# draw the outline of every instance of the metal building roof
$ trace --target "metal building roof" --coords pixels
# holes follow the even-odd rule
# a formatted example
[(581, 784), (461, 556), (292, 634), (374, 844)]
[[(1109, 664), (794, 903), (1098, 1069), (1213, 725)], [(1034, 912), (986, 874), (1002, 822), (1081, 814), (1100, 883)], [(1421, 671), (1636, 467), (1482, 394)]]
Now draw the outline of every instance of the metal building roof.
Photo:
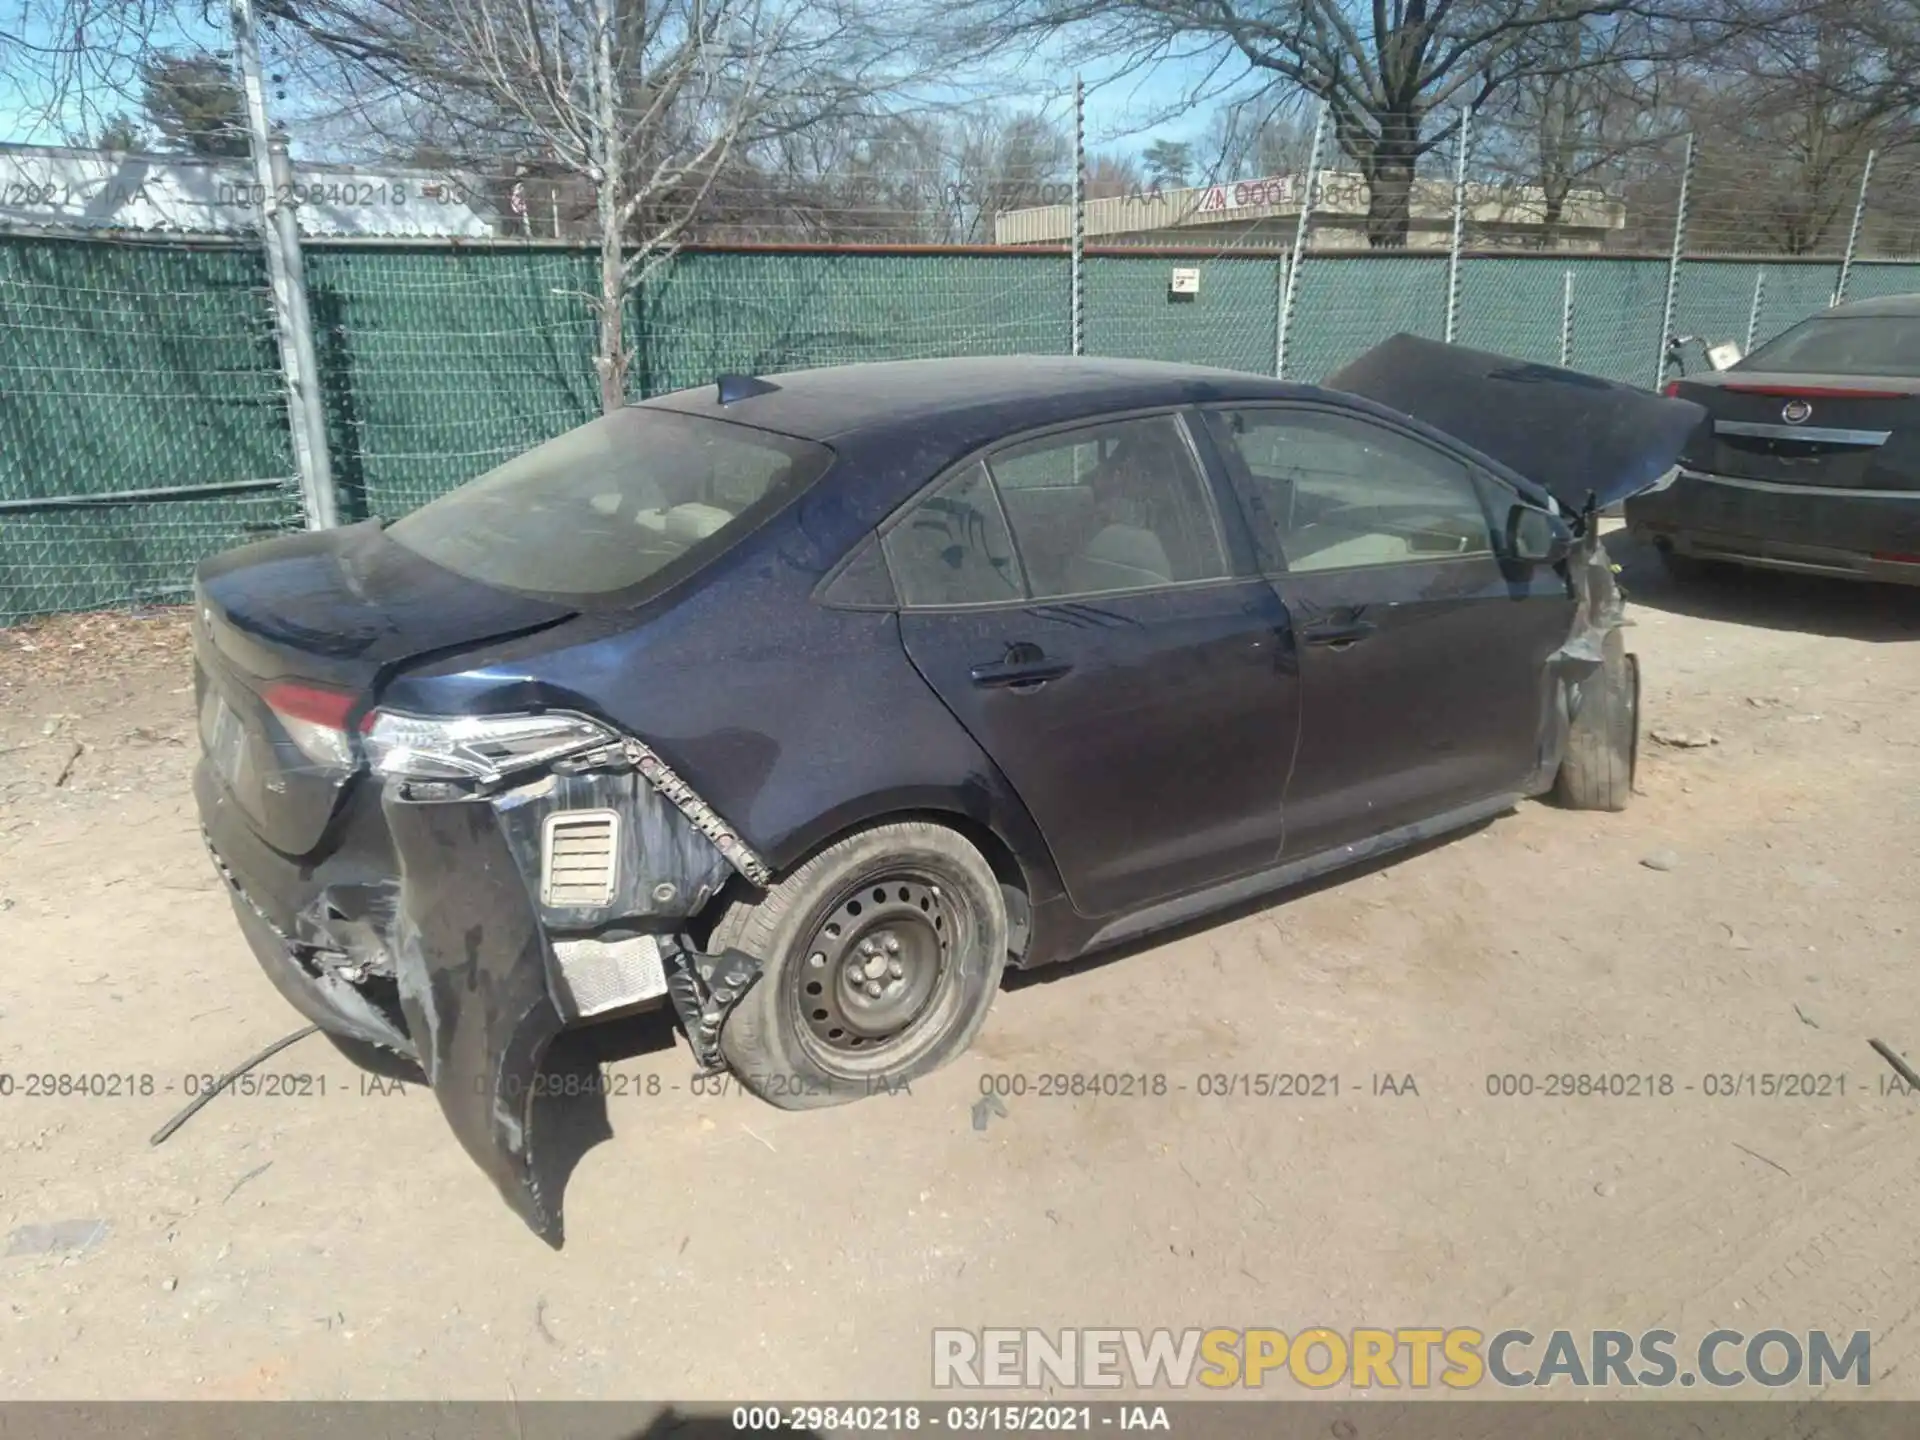
[[(121, 230), (190, 234), (239, 234), (253, 230), (260, 194), (249, 161), (0, 144), (0, 227)], [(479, 186), (467, 177), (399, 168), (352, 168), (294, 163), (293, 197), (301, 233), (318, 236), (487, 237), (497, 233)]]

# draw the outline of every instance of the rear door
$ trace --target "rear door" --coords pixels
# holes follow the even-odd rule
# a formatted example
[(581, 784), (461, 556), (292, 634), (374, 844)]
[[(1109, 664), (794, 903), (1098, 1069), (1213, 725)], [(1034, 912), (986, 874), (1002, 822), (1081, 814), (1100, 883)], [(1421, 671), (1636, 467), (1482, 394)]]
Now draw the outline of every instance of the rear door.
[(1498, 555), (1490, 514), (1505, 514), (1517, 496), (1458, 457), (1396, 427), (1339, 407), (1243, 405), (1208, 409), (1207, 418), (1264, 552), (1265, 569), (1293, 618), (1301, 656), (1304, 707), (1299, 755), (1287, 796), (1289, 858), (1319, 853), (1523, 787), (1535, 767), (1551, 689), (1545, 661), (1568, 635), (1574, 607), (1566, 577), (1550, 568), (1515, 576)]
[(1299, 685), (1286, 612), (1277, 592), (1257, 576), (1239, 516), (1222, 508), (1180, 415), (1161, 413), (1054, 431), (1003, 448), (955, 474), (888, 523), (882, 541), (900, 599), (902, 641), (921, 674), (1007, 776), (1043, 830), (1076, 908), (1090, 916), (1111, 915), (1271, 865), (1282, 847), (1282, 799), (1298, 727)]

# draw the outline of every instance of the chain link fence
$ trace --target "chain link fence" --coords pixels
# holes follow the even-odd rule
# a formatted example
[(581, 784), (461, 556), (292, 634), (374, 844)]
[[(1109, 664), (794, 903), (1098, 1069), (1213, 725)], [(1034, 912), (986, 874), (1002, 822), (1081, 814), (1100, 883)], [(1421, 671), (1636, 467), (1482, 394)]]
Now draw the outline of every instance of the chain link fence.
[(233, 247), (131, 246), (60, 240), (0, 243), (0, 623), (31, 614), (176, 600), (198, 558), (247, 539), (297, 526), (302, 521), (262, 258), (257, 250)]
[[(0, 235), (0, 624), (51, 612), (181, 600), (202, 555), (303, 524), (267, 280), (258, 250), (244, 243), (123, 241)], [(306, 268), (340, 517), (396, 516), (596, 413), (594, 254), (560, 244), (308, 242)], [(1074, 274), (1060, 248), (798, 247), (684, 251), (647, 281), (628, 309), (632, 392), (642, 396), (709, 382), (716, 376), (881, 359), (1071, 351)], [(1450, 280), (1457, 281), (1456, 341), (1646, 386), (1660, 373), (1666, 329), (1739, 343), (1763, 340), (1830, 303), (1839, 279), (1838, 258), (1688, 259), (1678, 268), (1672, 326), (1663, 328), (1669, 259), (1593, 253), (1315, 253), (1302, 258), (1286, 347), (1286, 378), (1314, 382), (1397, 331), (1443, 337)], [(1085, 354), (1161, 359), (1275, 374), (1288, 261), (1285, 251), (1089, 249), (1081, 268)], [(1852, 298), (1920, 290), (1920, 262), (1855, 262), (1847, 291)], [(1197, 270), (1197, 290), (1175, 289), (1175, 270)]]

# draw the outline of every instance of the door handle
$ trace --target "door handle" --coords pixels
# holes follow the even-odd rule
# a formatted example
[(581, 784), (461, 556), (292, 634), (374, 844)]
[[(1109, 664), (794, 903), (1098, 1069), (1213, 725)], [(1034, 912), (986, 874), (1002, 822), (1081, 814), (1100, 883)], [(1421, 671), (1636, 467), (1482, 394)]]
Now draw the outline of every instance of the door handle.
[(1010, 646), (1002, 660), (974, 665), (969, 672), (974, 685), (984, 688), (1010, 688), (1018, 690), (1036, 689), (1048, 682), (1068, 674), (1074, 667), (1067, 661), (1047, 658), (1037, 646), (1021, 643)]
[(1305, 644), (1337, 650), (1347, 649), (1372, 635), (1377, 627), (1373, 622), (1362, 620), (1352, 620), (1307, 627), (1302, 633), (1302, 639)]

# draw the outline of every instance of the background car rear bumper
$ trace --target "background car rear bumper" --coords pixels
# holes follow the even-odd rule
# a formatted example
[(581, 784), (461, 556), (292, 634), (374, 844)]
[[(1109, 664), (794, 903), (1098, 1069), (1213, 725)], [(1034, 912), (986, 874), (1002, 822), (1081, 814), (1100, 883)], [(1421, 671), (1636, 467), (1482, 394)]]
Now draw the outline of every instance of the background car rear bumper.
[(1816, 487), (1773, 485), (1685, 470), (1668, 489), (1630, 499), (1624, 510), (1632, 534), (1681, 555), (1781, 570), (1905, 584), (1920, 584), (1920, 559), (1905, 561), (1891, 557), (1920, 557), (1920, 492), (1824, 491)]

